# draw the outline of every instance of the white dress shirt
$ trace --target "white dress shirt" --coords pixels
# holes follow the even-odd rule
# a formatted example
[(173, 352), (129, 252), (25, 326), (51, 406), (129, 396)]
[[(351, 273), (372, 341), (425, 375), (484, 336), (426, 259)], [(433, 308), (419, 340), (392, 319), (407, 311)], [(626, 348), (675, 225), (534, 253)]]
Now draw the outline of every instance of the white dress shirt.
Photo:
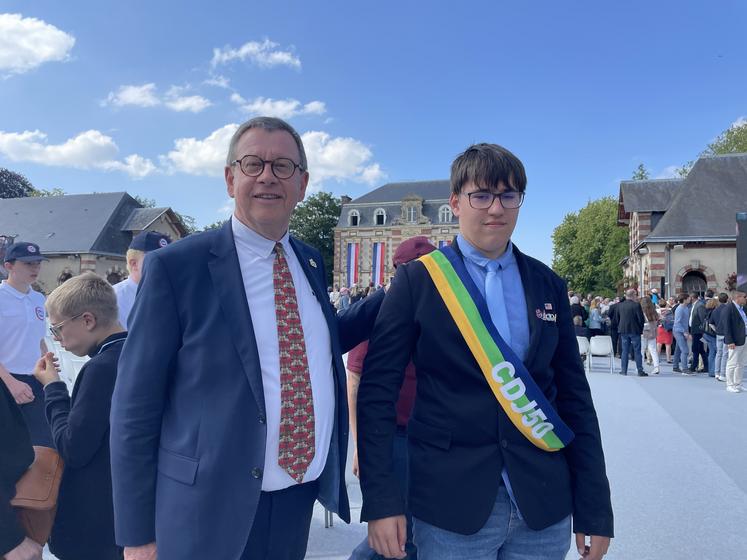
[[(279, 348), (274, 298), (273, 271), (275, 241), (263, 237), (246, 226), (233, 215), (232, 229), (256, 341), (260, 362), (267, 421), (267, 436), (262, 491), (272, 491), (287, 488), (297, 483), (278, 464), (278, 451), (280, 416), (280, 379)], [(333, 426), (335, 409), (335, 394), (330, 333), (322, 309), (290, 244), (287, 232), (280, 241), (293, 279), (301, 322), (303, 328), (312, 388), (315, 425), (315, 455), (305, 474), (303, 482), (313, 481), (320, 476), (327, 459)]]
[(128, 318), (134, 304), (138, 285), (129, 276), (128, 278), (114, 285), (113, 288), (116, 294), (117, 300), (119, 322), (126, 331), (128, 328)]
[(46, 315), (44, 305), (45, 299), (42, 294), (32, 289), (25, 293), (18, 291), (5, 281), (0, 284), (0, 362), (9, 372), (19, 374), (32, 374), (36, 363), (41, 355), (40, 343), (46, 333)]

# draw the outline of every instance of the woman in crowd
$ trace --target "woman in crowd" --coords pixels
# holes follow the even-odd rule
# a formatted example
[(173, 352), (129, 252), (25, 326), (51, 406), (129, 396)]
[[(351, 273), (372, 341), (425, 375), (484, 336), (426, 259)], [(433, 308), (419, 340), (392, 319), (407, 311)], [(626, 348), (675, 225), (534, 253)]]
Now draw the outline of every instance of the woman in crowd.
[(641, 298), (640, 302), (645, 320), (643, 332), (644, 352), (649, 351), (651, 361), (654, 367), (652, 373), (659, 374), (659, 355), (657, 349), (657, 330), (659, 318), (655, 308), (649, 296)]
[(667, 363), (672, 363), (672, 348), (673, 338), (672, 329), (674, 322), (674, 318), (672, 310), (666, 301), (660, 298), (658, 311), (659, 319), (659, 325), (657, 329), (657, 352), (663, 344), (665, 347)]
[(581, 321), (585, 324), (588, 318), (588, 313), (584, 307), (580, 303), (580, 298), (575, 295), (570, 298), (571, 308), (571, 317), (581, 316)]
[(591, 300), (588, 326), (590, 331), (590, 336), (597, 336), (603, 334), (602, 324), (603, 320), (602, 314), (599, 305), (600, 298), (596, 297)]

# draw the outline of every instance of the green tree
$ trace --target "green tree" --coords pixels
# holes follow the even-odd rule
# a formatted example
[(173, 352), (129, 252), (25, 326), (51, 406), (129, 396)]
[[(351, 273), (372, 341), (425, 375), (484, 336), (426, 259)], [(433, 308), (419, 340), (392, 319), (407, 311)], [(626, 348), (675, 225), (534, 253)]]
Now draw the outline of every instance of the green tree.
[(0, 168), (0, 198), (16, 198), (32, 196), (35, 190), (31, 182), (23, 175), (5, 168)]
[(290, 230), (293, 235), (311, 245), (320, 251), (322, 255), (327, 275), (327, 283), (331, 285), (333, 268), (334, 246), (334, 228), (338, 221), (341, 210), (341, 201), (328, 192), (321, 191), (308, 197), (297, 206), (291, 217), (290, 224)]
[(608, 296), (614, 295), (615, 289), (622, 276), (622, 270), (618, 263), (628, 254), (628, 229), (617, 226), (618, 201), (613, 197), (605, 197), (590, 202), (581, 210), (566, 215), (562, 223), (556, 227), (552, 235), (554, 252), (553, 269), (567, 281), (570, 288), (583, 293), (591, 293)]
[(710, 155), (717, 155), (733, 153), (743, 153), (747, 152), (747, 120), (741, 119), (721, 133), (715, 140), (708, 145), (701, 155), (709, 156)]
[(650, 179), (650, 173), (646, 168), (643, 163), (640, 163), (633, 173), (632, 179), (637, 181), (642, 180), (646, 180)]
[[(711, 156), (735, 153), (747, 153), (747, 120), (740, 119), (723, 132), (700, 153), (700, 156)], [(686, 177), (695, 163), (692, 159), (676, 170), (677, 175), (682, 178)]]
[(221, 228), (224, 225), (226, 220), (219, 220), (214, 222), (203, 227), (201, 231), (208, 231)]

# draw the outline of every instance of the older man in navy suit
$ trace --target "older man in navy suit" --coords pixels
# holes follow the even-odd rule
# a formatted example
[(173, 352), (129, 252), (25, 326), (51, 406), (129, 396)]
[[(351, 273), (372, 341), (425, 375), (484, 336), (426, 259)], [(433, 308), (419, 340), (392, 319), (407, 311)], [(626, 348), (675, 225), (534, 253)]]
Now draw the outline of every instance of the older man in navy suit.
[(452, 245), (399, 267), (375, 325), (358, 394), (358, 450), (363, 503), (362, 518), (369, 522), (369, 541), (383, 557), (405, 557), (405, 508), (392, 467), (392, 442), (395, 431), (395, 404), (406, 364), (411, 356), (418, 373), (415, 407), (408, 425), (409, 495), (418, 559), (562, 560), (570, 545), (571, 517), (579, 551), (587, 559), (599, 560), (606, 553), (613, 530), (613, 517), (597, 418), (575, 339), (565, 283), (545, 265), (521, 253), (510, 241), (525, 194), (526, 176), (520, 160), (506, 149), (492, 144), (477, 144), (460, 155), (452, 165), (450, 206), (459, 219), (460, 233)]
[(303, 199), (309, 178), (303, 144), (297, 132), (281, 119), (259, 117), (241, 125), (231, 140), (225, 173), (228, 194), (236, 200), (234, 216), (221, 229), (188, 238), (147, 256), (145, 271), (132, 315), (130, 335), (124, 347), (112, 406), (111, 447), (117, 543), (124, 546), (127, 560), (154, 559), (302, 559), (305, 553), (313, 505), (316, 499), (349, 522), (344, 472), (348, 431), (345, 372), (340, 355), (367, 337), (384, 294), (377, 294), (338, 316), (328, 300), (321, 254), (287, 234), (290, 216), (297, 203)]

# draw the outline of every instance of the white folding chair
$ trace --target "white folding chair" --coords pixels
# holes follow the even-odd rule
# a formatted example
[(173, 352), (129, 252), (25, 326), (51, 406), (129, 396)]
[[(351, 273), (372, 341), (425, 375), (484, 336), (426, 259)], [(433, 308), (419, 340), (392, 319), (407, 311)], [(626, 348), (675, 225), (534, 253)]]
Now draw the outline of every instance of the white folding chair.
[(593, 336), (590, 341), (589, 346), (588, 360), (589, 364), (589, 371), (592, 366), (592, 356), (604, 356), (609, 357), (610, 365), (610, 373), (613, 373), (613, 368), (614, 358), (612, 340), (610, 336), (602, 335), (597, 336)]
[(576, 336), (577, 343), (579, 348), (579, 352), (581, 356), (585, 357), (586, 364), (588, 369), (588, 359), (590, 346), (589, 341), (586, 337)]

